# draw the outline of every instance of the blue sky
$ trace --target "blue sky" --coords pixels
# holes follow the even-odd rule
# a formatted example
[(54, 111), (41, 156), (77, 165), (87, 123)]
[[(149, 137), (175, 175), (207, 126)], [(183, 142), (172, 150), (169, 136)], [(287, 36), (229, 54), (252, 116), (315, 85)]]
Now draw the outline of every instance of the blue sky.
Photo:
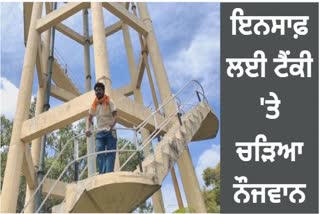
[[(200, 81), (204, 88), (211, 107), (220, 119), (220, 3), (148, 3), (148, 7), (173, 93), (177, 91), (187, 82), (192, 79)], [(23, 20), (22, 3), (1, 3), (1, 81), (0, 86), (1, 94), (1, 113), (13, 119), (16, 106), (16, 101), (20, 80), (25, 49), (23, 39)], [(70, 77), (79, 87), (82, 92), (84, 91), (83, 52), (82, 46), (58, 32), (56, 32), (56, 49), (62, 57), (67, 66)], [(113, 87), (117, 88), (128, 84), (130, 80), (122, 33), (120, 31), (106, 39)], [(213, 167), (220, 159), (220, 133), (215, 139), (188, 144), (196, 172), (201, 186), (204, 186), (201, 176), (202, 170), (209, 166)], [(167, 212), (173, 211), (178, 207), (174, 193), (170, 175), (168, 175), (163, 184), (162, 189), (164, 197), (164, 201)], [(78, 32), (82, 34), (82, 13), (79, 13), (62, 22)], [(133, 42), (136, 62), (138, 62), (140, 51), (140, 46), (137, 33), (130, 29), (131, 38)], [(151, 103), (150, 89), (147, 84), (147, 76), (145, 74), (142, 85), (143, 95), (146, 106)], [(105, 26), (110, 25), (117, 21), (117, 18), (105, 11)], [(32, 95), (36, 96), (37, 84), (37, 78), (35, 75)], [(186, 202), (177, 167), (176, 168), (185, 206)], [(51, 106), (56, 106), (63, 103), (51, 98)], [(91, 45), (91, 70), (94, 71), (93, 58), (93, 48)], [(91, 14), (89, 10), (89, 26), (91, 23)], [(90, 35), (92, 34), (90, 26)]]

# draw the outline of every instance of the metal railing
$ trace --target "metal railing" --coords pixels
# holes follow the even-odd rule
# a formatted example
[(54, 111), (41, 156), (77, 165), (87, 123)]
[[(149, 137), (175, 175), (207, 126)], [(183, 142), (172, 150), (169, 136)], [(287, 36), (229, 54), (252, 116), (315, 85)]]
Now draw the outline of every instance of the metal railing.
[[(66, 75), (73, 83), (78, 89), (80, 92), (80, 87), (81, 85), (79, 81), (75, 76), (74, 72), (70, 68), (64, 59), (62, 55), (55, 46), (54, 48), (54, 58), (59, 65), (62, 69)], [(41, 45), (44, 47), (48, 47), (43, 41), (43, 35), (41, 38)], [(49, 51), (51, 50), (49, 46)]]
[[(147, 145), (151, 143), (153, 139), (159, 135), (163, 128), (165, 128), (177, 115), (180, 122), (180, 125), (182, 125), (179, 117), (179, 113), (181, 112), (181, 108), (187, 104), (189, 102), (193, 95), (190, 95), (186, 100), (179, 105), (179, 108), (178, 108), (169, 115), (166, 118), (160, 125), (157, 129), (156, 129), (149, 135), (147, 139), (145, 139), (141, 146), (141, 150), (143, 150)], [(120, 170), (128, 163), (135, 154), (135, 151), (127, 160), (127, 161), (123, 163), (123, 164), (120, 168)], [(142, 127), (141, 127), (139, 128), (144, 128)], [(177, 95), (173, 96), (174, 97)]]
[(203, 88), (201, 84), (196, 80), (191, 80), (185, 84), (181, 89), (177, 91), (177, 93), (172, 96), (168, 96), (158, 108), (158, 109), (151, 114), (141, 123), (137, 126), (137, 130), (141, 130), (147, 123), (150, 119), (151, 118), (155, 116), (156, 114), (160, 112), (160, 110), (164, 108), (169, 102), (174, 101), (183, 90), (193, 83), (194, 83), (200, 87), (201, 91), (202, 92), (198, 94), (201, 94), (204, 98), (204, 100), (208, 103), (207, 99), (205, 97), (205, 93)]
[[(177, 107), (176, 111), (172, 112), (169, 116), (165, 116), (168, 118), (174, 118), (177, 115), (180, 121), (181, 112), (184, 112), (182, 108), (183, 108), (184, 104), (187, 104), (187, 102), (182, 103), (182, 99), (178, 97), (189, 85), (193, 84), (198, 85), (201, 91), (195, 90), (193, 93), (195, 92), (197, 96), (199, 102), (201, 102), (201, 96), (206, 103), (208, 103), (208, 101), (206, 97), (205, 98), (205, 93), (203, 88), (201, 84), (196, 80), (191, 80), (185, 84), (181, 89), (177, 91), (177, 93), (172, 96), (168, 96), (158, 108), (158, 109), (148, 116), (141, 124), (136, 127), (138, 133), (139, 132), (145, 127), (150, 119), (153, 118), (155, 119), (155, 125), (157, 125), (157, 122), (155, 116), (157, 114), (170, 102), (178, 100), (179, 101), (179, 105)], [(155, 129), (142, 144), (142, 149), (151, 142), (153, 138), (157, 136), (162, 130), (165, 127), (171, 122), (171, 119), (169, 120), (164, 120), (160, 126), (161, 127), (156, 127)], [(129, 162), (134, 155), (133, 153), (127, 160), (120, 168), (120, 170)], [(189, 102), (189, 97), (188, 100)]]

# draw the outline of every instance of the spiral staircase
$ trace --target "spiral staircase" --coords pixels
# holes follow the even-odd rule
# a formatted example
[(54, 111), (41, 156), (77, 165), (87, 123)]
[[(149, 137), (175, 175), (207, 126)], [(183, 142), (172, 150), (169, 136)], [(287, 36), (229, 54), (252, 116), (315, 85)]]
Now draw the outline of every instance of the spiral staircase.
[(208, 104), (204, 102), (201, 102), (181, 117), (181, 122), (175, 117), (171, 119), (172, 124), (171, 127), (154, 149), (154, 153), (146, 157), (142, 163), (143, 173), (138, 168), (133, 172), (116, 172), (93, 176), (83, 180), (66, 185), (65, 199), (61, 204), (52, 208), (52, 212), (58, 213), (63, 212), (131, 212), (140, 204), (148, 198), (161, 187), (162, 182), (181, 155), (189, 142), (214, 138), (218, 129), (218, 121)]

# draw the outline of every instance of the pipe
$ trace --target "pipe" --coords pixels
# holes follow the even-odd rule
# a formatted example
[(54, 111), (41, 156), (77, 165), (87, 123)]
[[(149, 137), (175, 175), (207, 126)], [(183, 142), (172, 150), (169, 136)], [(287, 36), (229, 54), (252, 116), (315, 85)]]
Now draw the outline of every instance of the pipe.
[[(49, 110), (50, 106), (50, 99), (51, 83), (53, 66), (54, 58), (54, 47), (55, 31), (55, 27), (52, 27), (51, 30), (50, 52), (50, 53), (48, 61), (48, 72), (45, 95), (43, 110), (43, 112), (45, 112)], [(39, 169), (37, 172), (37, 180), (40, 184), (44, 176), (45, 162), (45, 149), (47, 138), (47, 137), (46, 133), (42, 139), (39, 164)], [(40, 187), (37, 193), (35, 200), (35, 208), (38, 209), (41, 203), (42, 187)], [(53, 9), (54, 10), (56, 10), (57, 6), (57, 2), (54, 2)]]

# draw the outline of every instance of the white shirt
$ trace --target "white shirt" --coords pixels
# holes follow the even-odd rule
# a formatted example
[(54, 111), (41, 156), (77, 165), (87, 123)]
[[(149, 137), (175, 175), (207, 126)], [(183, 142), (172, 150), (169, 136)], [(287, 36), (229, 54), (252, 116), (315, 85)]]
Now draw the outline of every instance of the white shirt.
[(114, 122), (112, 114), (112, 112), (116, 111), (116, 107), (112, 99), (110, 99), (109, 104), (105, 106), (104, 104), (98, 104), (95, 111), (92, 108), (92, 106), (89, 110), (89, 114), (97, 117), (97, 131), (105, 130), (110, 131), (110, 126), (112, 126)]

